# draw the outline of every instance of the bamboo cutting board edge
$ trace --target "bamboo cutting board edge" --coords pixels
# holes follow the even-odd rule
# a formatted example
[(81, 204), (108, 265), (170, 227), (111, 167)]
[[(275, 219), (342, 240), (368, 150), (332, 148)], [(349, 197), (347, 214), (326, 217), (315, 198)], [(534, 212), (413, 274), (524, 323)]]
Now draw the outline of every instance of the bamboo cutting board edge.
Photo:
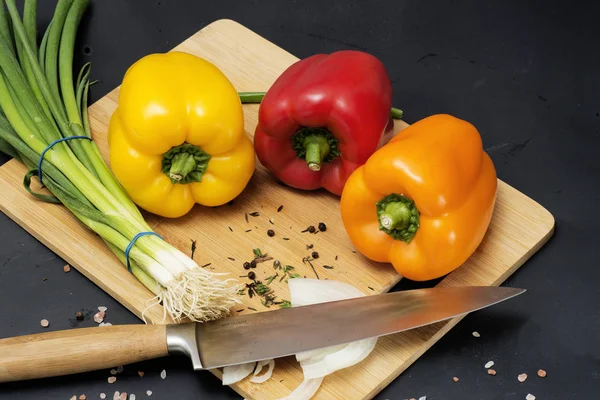
[[(10, 190), (0, 189), (0, 209), (35, 237), (97, 284), (131, 311), (140, 317), (141, 300), (150, 293), (135, 279), (121, 269), (114, 269), (114, 262), (98, 267), (98, 260), (111, 260), (111, 253), (81, 227), (75, 226), (67, 211), (53, 205), (43, 205), (31, 199), (22, 188), (20, 181), (25, 168), (13, 160), (0, 167), (0, 187)], [(537, 203), (503, 182), (499, 180), (499, 196), (490, 231), (476, 255), (463, 266), (446, 277), (439, 285), (444, 286), (472, 284), (499, 285), (518, 268), (551, 237), (554, 227), (554, 220), (551, 214)], [(239, 91), (265, 90), (285, 66), (296, 60), (293, 56), (232, 20), (220, 20), (212, 23), (176, 47), (177, 50), (195, 53), (217, 64), (234, 82)], [(338, 399), (341, 394), (346, 398), (370, 399), (400, 374), (463, 318), (459, 317), (446, 322), (380, 339), (374, 353), (359, 365), (327, 377), (315, 399)], [(297, 366), (290, 360), (278, 361), (277, 374), (268, 384), (259, 385), (243, 382), (232, 387), (246, 398), (268, 399), (286, 395), (302, 378)], [(104, 126), (116, 103), (118, 92), (117, 88), (90, 107), (90, 115), (95, 136), (97, 131), (104, 132)], [(74, 230), (70, 239), (77, 241), (78, 235), (90, 239), (91, 243), (82, 240), (81, 248), (75, 249), (62, 247), (64, 242), (57, 239), (55, 233), (62, 223), (69, 223)], [(376, 292), (386, 292), (399, 280), (399, 276), (380, 271), (386, 276), (373, 285)], [(245, 105), (246, 129), (251, 135), (256, 122), (256, 105)], [(150, 223), (168, 232), (181, 228), (177, 223), (171, 223), (158, 219)], [(150, 320), (155, 321), (163, 315), (159, 310), (149, 310)], [(21, 206), (35, 205), (37, 213), (24, 212)], [(364, 266), (366, 278), (378, 277)], [(274, 381), (276, 376), (285, 376), (286, 380), (283, 384)], [(514, 240), (499, 234), (513, 233), (517, 236)], [(264, 172), (256, 179), (264, 185)], [(406, 125), (403, 121), (397, 121), (401, 131)], [(351, 277), (340, 275), (340, 279), (352, 281)], [(528, 229), (523, 228), (523, 220), (529, 224)], [(326, 202), (331, 200), (319, 198), (314, 200)], [(266, 65), (262, 58), (266, 58), (270, 61)], [(220, 371), (210, 371), (219, 376)], [(99, 137), (101, 143), (106, 138)]]

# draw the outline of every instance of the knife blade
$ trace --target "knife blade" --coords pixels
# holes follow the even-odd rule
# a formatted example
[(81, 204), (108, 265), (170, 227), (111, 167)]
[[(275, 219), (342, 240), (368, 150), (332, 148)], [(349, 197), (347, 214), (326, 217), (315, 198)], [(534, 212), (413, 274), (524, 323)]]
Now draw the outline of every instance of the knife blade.
[(195, 370), (209, 369), (286, 356), (309, 350), (318, 349), (372, 337), (378, 337), (416, 328), (462, 315), (493, 305), (523, 293), (524, 289), (491, 287), (449, 287), (405, 291), (245, 315), (239, 315), (207, 323), (186, 323), (175, 325), (122, 325), (74, 329), (0, 339), (0, 383), (5, 382), (73, 374), (128, 364), (169, 355), (184, 355), (189, 357)]
[(446, 287), (404, 291), (279, 310), (232, 317), (202, 324), (188, 324), (167, 326), (167, 341), (170, 354), (182, 354), (191, 358), (194, 369), (210, 369), (292, 355), (303, 351), (317, 349), (351, 342), (362, 339), (387, 335), (439, 322), (493, 305), (523, 293), (524, 289), (501, 287)]

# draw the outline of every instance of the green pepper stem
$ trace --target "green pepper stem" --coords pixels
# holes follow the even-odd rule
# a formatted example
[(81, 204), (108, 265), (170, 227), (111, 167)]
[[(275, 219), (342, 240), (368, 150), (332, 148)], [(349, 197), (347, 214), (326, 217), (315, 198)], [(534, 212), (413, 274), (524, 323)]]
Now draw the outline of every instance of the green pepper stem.
[(305, 159), (310, 170), (313, 171), (320, 171), (322, 162), (325, 157), (329, 154), (330, 150), (330, 146), (327, 140), (324, 136), (318, 135), (313, 135), (305, 137), (304, 144), (306, 151)]
[[(261, 103), (265, 96), (267, 92), (238, 92), (239, 97), (242, 104), (252, 104)], [(392, 107), (390, 111), (390, 116), (394, 119), (401, 119), (403, 115), (403, 111), (400, 109)]]
[(169, 172), (169, 177), (174, 181), (178, 182), (185, 178), (190, 172), (196, 169), (196, 162), (193, 155), (189, 153), (179, 153), (174, 156), (171, 165)]
[(201, 182), (203, 176), (207, 169), (211, 156), (195, 145), (184, 143), (171, 149), (163, 155), (162, 166), (162, 172), (166, 174), (173, 184), (186, 184), (196, 182)]
[(394, 239), (403, 241), (407, 243), (411, 242), (420, 226), (419, 219), (420, 214), (413, 200), (401, 194), (392, 193), (381, 199), (376, 205), (380, 229), (389, 235)]
[(408, 206), (404, 203), (400, 202), (389, 202), (385, 208), (384, 213), (381, 214), (379, 218), (382, 227), (389, 229), (396, 229), (403, 230), (407, 228), (410, 222), (410, 218), (412, 213)]

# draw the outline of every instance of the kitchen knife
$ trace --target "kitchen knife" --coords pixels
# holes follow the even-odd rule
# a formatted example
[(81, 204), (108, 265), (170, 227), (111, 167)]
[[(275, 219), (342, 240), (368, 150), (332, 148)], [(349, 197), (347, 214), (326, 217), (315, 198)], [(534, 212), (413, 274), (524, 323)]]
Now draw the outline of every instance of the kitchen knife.
[(523, 289), (500, 287), (447, 287), (404, 291), (246, 315), (239, 315), (205, 323), (185, 323), (174, 325), (129, 325), (75, 329), (23, 336), (0, 340), (0, 382), (14, 381), (71, 374), (118, 366), (169, 355), (184, 355), (189, 357), (195, 370), (208, 369), (286, 356), (301, 352), (404, 331), (452, 318), (493, 305), (523, 293)]

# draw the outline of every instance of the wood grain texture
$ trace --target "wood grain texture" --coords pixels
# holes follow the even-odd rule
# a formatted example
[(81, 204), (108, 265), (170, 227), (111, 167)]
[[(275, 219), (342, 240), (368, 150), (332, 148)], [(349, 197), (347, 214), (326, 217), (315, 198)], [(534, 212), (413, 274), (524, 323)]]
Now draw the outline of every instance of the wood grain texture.
[(166, 337), (166, 327), (162, 325), (126, 325), (124, 326), (110, 326), (99, 328), (86, 328), (22, 336), (0, 340), (0, 382), (4, 382), (49, 377), (78, 373), (113, 367), (168, 355)]
[[(367, 294), (384, 293), (401, 279), (390, 266), (371, 262), (355, 252), (344, 230), (339, 214), (338, 199), (324, 192), (307, 193), (279, 186), (261, 165), (257, 170), (246, 190), (233, 204), (214, 209), (197, 206), (185, 218), (170, 220), (147, 215), (148, 222), (167, 240), (189, 254), (191, 239), (198, 242), (195, 260), (216, 272), (229, 272), (235, 277), (244, 274), (242, 263), (252, 258), (252, 248), (259, 247), (285, 264), (293, 265), (301, 275), (314, 278), (314, 272), (300, 260), (309, 253), (306, 245), (312, 243), (321, 256), (315, 266), (319, 277), (351, 283)], [(112, 255), (98, 238), (86, 230), (60, 206), (44, 204), (32, 199), (21, 187), (25, 168), (12, 160), (0, 168), (0, 209), (37, 238), (138, 316), (142, 314), (151, 295)], [(534, 201), (500, 180), (496, 206), (489, 231), (475, 254), (461, 267), (446, 277), (440, 284), (446, 286), (473, 285), (499, 285), (545, 243), (553, 232), (554, 220), (550, 213)], [(230, 20), (220, 20), (206, 27), (178, 46), (176, 50), (192, 53), (211, 61), (225, 73), (239, 91), (266, 91), (281, 72), (298, 59), (244, 27)], [(327, 377), (315, 399), (370, 399), (402, 372), (461, 319), (453, 320), (380, 339), (373, 353), (360, 364)], [(301, 370), (292, 358), (279, 359), (272, 379), (261, 385), (243, 382), (232, 387), (247, 399), (275, 399), (285, 396), (302, 381)], [(118, 102), (118, 87), (89, 108), (94, 137), (106, 158), (107, 150), (106, 135), (108, 121)], [(251, 137), (257, 122), (258, 105), (244, 105), (245, 129)], [(328, 231), (317, 234), (301, 233), (304, 228), (322, 221), (327, 223)], [(149, 322), (161, 323), (163, 315), (159, 306), (145, 311)], [(248, 307), (265, 310), (258, 299), (245, 297), (242, 313), (252, 312)], [(270, 263), (263, 263), (256, 270), (258, 278), (263, 280), (274, 272)], [(289, 299), (286, 285), (275, 280), (272, 286), (281, 299)], [(395, 134), (408, 126), (402, 121), (395, 121)], [(266, 229), (275, 229), (276, 235), (272, 238), (266, 237)], [(244, 218), (244, 214), (258, 211), (260, 216)], [(335, 269), (323, 269), (324, 264), (333, 265)], [(285, 206), (281, 212), (276, 211), (280, 205)]]

